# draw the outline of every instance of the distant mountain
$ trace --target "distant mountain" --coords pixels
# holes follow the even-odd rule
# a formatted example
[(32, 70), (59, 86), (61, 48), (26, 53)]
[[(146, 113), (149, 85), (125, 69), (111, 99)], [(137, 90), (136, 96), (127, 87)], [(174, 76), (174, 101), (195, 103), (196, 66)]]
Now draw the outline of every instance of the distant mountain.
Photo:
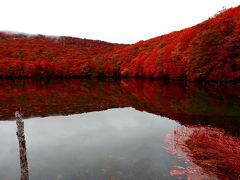
[(27, 77), (31, 78), (68, 77), (93, 77), (100, 76), (113, 77), (117, 76), (126, 77), (143, 77), (173, 79), (184, 79), (194, 81), (210, 80), (217, 81), (240, 81), (240, 6), (222, 12), (195, 26), (161, 36), (145, 41), (141, 41), (134, 44), (115, 44), (101, 41), (82, 39), (70, 37), (61, 37), (37, 35), (20, 34), (8, 32), (0, 32), (0, 77)]

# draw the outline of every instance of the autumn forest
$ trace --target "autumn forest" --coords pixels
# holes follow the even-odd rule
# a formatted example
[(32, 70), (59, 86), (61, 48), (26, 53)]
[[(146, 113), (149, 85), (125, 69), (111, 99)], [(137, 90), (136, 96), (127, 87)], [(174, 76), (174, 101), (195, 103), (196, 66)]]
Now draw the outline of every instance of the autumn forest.
[(140, 77), (166, 79), (184, 79), (192, 81), (200, 81), (204, 80), (217, 81), (240, 81), (240, 75), (240, 6), (218, 13), (213, 17), (195, 26), (150, 39), (145, 41), (141, 41), (134, 44), (118, 44), (105, 42), (97, 40), (91, 40), (68, 37), (57, 37), (38, 35), (17, 34), (4, 32), (0, 32), (0, 77), (5, 78), (28, 78), (75, 77)]

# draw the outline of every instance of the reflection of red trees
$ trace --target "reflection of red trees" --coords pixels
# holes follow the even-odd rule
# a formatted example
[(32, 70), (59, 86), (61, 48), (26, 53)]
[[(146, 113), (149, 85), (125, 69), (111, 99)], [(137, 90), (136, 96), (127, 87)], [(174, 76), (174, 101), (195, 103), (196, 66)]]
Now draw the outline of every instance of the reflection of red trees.
[(18, 107), (22, 107), (25, 112), (25, 117), (38, 116), (62, 115), (102, 110), (110, 108), (123, 107), (132, 107), (176, 120), (185, 125), (193, 125), (197, 124), (208, 125), (212, 125), (223, 128), (236, 134), (240, 133), (240, 123), (239, 119), (240, 113), (240, 89), (238, 86), (209, 84), (201, 85), (194, 83), (187, 83), (174, 82), (168, 83), (161, 81), (137, 80), (132, 80), (122, 79), (121, 81), (109, 79), (100, 81), (96, 79), (79, 79), (75, 80), (36, 81), (28, 80), (0, 81), (0, 120), (11, 119), (12, 114)]
[(227, 134), (223, 131), (216, 128), (206, 127), (191, 127), (193, 128), (180, 127), (174, 131), (173, 140), (174, 138), (174, 152), (176, 152), (181, 156), (186, 156), (191, 159), (194, 163), (201, 167), (205, 172), (211, 174), (215, 174), (218, 178), (223, 179), (237, 179), (240, 174), (240, 139)]
[(158, 37), (145, 41), (141, 41), (131, 45), (122, 45), (90, 40), (67, 37), (48, 37), (40, 35), (36, 36), (17, 35), (0, 33), (0, 77), (65, 77), (100, 76), (109, 76), (150, 77), (157, 78), (186, 79), (194, 81), (203, 80), (219, 80), (223, 81), (227, 80), (236, 81), (240, 80), (240, 35), (240, 6), (229, 9), (206, 21), (193, 27)]

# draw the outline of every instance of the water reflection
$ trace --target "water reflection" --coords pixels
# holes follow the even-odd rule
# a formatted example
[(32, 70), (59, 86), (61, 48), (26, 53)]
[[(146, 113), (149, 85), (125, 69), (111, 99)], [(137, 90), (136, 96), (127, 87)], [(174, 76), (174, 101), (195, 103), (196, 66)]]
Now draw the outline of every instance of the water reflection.
[[(30, 178), (35, 180), (46, 179), (101, 179), (169, 179), (175, 179), (170, 176), (169, 172), (173, 167), (173, 165), (196, 168), (193, 163), (181, 161), (164, 150), (165, 143), (164, 138), (166, 134), (171, 132), (174, 128), (180, 125), (172, 120), (144, 112), (138, 111), (132, 108), (111, 109), (100, 112), (95, 112), (66, 116), (57, 116), (42, 118), (34, 118), (25, 120), (25, 132), (28, 142), (28, 158), (31, 169)], [(3, 146), (0, 156), (0, 179), (9, 179), (13, 180), (18, 179), (18, 171), (11, 169), (12, 168), (17, 169), (16, 159), (10, 159), (11, 155), (15, 156), (18, 152), (8, 150), (16, 145), (17, 142)], [(10, 138), (12, 133), (10, 126), (16, 125), (12, 122), (6, 122), (2, 121), (0, 124), (0, 144), (5, 145), (4, 140)], [(181, 177), (185, 179), (192, 176), (199, 176), (198, 171), (191, 174), (183, 174)], [(8, 130), (4, 132), (6, 125)], [(6, 160), (10, 164), (6, 164), (5, 164)], [(212, 176), (205, 175), (207, 178)]]
[[(28, 142), (28, 158), (31, 169), (30, 179), (111, 179), (174, 179), (178, 178), (187, 179), (234, 179), (238, 176), (240, 164), (239, 158), (240, 152), (240, 142), (238, 137), (234, 137), (230, 134), (226, 134), (223, 130), (216, 128), (203, 126), (185, 127), (170, 119), (131, 108), (117, 108), (98, 112), (94, 112), (65, 116), (53, 116), (42, 118), (33, 118), (24, 120), (25, 126), (25, 132)], [(19, 159), (16, 149), (17, 143), (16, 138), (12, 136), (15, 132), (15, 123), (12, 121), (0, 121), (0, 142), (1, 146), (0, 161), (0, 179), (6, 179), (17, 180), (20, 176), (18, 164), (15, 160)]]
[(29, 175), (28, 164), (27, 157), (26, 144), (24, 130), (24, 123), (22, 119), (21, 109), (20, 109), (15, 112), (15, 113), (17, 128), (17, 130), (16, 134), (18, 139), (19, 145), (19, 149), (20, 163), (21, 175), (20, 179), (23, 180), (29, 180)]
[[(185, 179), (189, 177), (206, 179), (229, 178), (235, 179), (239, 176), (240, 158), (239, 138), (240, 134), (240, 87), (236, 85), (199, 84), (142, 80), (107, 80), (101, 81), (94, 79), (90, 80), (57, 80), (48, 82), (44, 81), (20, 80), (11, 81), (5, 80), (0, 81), (0, 138), (1, 151), (0, 158), (0, 179), (16, 179), (25, 173), (28, 177), (25, 137), (19, 134), (24, 134), (24, 123), (17, 120), (18, 128), (18, 135), (21, 167), (22, 171), (18, 173), (19, 168), (15, 162), (19, 158), (16, 150), (15, 123), (8, 120), (13, 120), (12, 112), (18, 107), (23, 107), (26, 116), (31, 119), (25, 120), (25, 132), (28, 139), (28, 159), (31, 166), (31, 179), (145, 179), (162, 179), (180, 177)], [(167, 133), (172, 134), (174, 138), (170, 141), (173, 148), (166, 147), (169, 141), (165, 142)], [(31, 117), (55, 115), (44, 118), (32, 118)], [(122, 109), (118, 107), (134, 107)], [(70, 116), (55, 116), (75, 114)], [(91, 112), (105, 110), (101, 112)]]
[(209, 125), (223, 129), (234, 134), (239, 134), (240, 130), (240, 87), (237, 85), (226, 85), (206, 84), (202, 85), (198, 84), (173, 82), (168, 83), (161, 81), (137, 80), (112, 80), (110, 79), (102, 81), (93, 79), (91, 80), (84, 80), (57, 80), (48, 82), (44, 81), (20, 80), (11, 81), (5, 80), (0, 81), (0, 120), (6, 120), (13, 119), (12, 114), (17, 107), (23, 107), (26, 116), (30, 117), (56, 115), (64, 115), (80, 113), (119, 107), (132, 107), (159, 115), (164, 116), (177, 121), (184, 125)]

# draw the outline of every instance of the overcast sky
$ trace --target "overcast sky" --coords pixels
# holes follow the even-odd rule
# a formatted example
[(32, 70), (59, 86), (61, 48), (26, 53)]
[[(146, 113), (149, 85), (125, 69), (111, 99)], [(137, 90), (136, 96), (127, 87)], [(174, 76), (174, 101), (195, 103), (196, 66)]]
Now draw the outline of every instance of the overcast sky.
[(234, 7), (240, 4), (240, 0), (37, 0), (2, 0), (0, 3), (0, 31), (15, 31), (36, 34), (72, 36), (91, 39), (97, 39), (111, 42), (126, 43), (133, 43), (142, 40), (144, 40), (170, 32), (194, 25), (203, 21), (212, 16), (224, 6), (228, 7)]

